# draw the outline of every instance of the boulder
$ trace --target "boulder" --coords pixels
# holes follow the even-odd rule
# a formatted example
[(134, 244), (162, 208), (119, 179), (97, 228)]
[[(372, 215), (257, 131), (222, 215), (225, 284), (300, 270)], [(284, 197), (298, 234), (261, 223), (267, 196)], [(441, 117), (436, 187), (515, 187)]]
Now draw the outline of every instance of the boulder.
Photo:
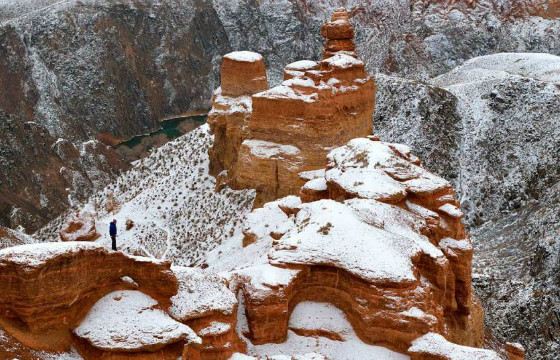
[(61, 241), (93, 241), (101, 236), (96, 229), (95, 217), (91, 214), (87, 213), (75, 214), (70, 216), (67, 220), (59, 234)]

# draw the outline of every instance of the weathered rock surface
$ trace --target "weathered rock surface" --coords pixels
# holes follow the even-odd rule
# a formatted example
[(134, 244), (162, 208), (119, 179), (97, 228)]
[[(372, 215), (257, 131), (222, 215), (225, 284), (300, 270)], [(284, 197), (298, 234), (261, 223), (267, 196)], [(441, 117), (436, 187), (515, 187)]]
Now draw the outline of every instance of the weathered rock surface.
[[(524, 344), (531, 359), (552, 359), (558, 342), (558, 323), (554, 320), (560, 313), (558, 308), (550, 304), (558, 303), (557, 256), (560, 244), (557, 240), (558, 198), (555, 194), (560, 178), (557, 171), (560, 167), (558, 150), (560, 146), (558, 90), (555, 84), (559, 75), (558, 57), (544, 54), (500, 54), (471, 60), (462, 67), (434, 80), (432, 85), (384, 76), (377, 76), (378, 92), (374, 129), (386, 139), (411, 145), (426, 162), (427, 168), (450, 179), (458, 191), (476, 249), (474, 262), (475, 284), (487, 313), (487, 327), (499, 341), (513, 340)], [(417, 119), (411, 123), (406, 116)]]
[[(289, 197), (255, 210), (245, 234), (253, 238), (249, 247), (268, 241), (273, 244), (267, 258), (273, 268), (238, 273), (241, 277), (262, 272), (289, 271), (278, 285), (261, 291), (263, 276), (239, 283), (245, 295), (251, 340), (255, 343), (278, 342), (286, 337), (287, 317), (297, 302), (308, 300), (334, 303), (345, 312), (359, 336), (367, 342), (380, 344), (405, 352), (412, 340), (429, 331), (439, 332), (458, 342), (478, 346), (482, 344), (482, 314), (473, 298), (470, 273), (472, 248), (461, 223), (462, 214), (449, 183), (423, 169), (407, 147), (363, 138), (350, 141), (346, 146), (330, 151), (328, 169), (324, 174), (328, 190), (328, 199), (301, 204)], [(350, 186), (364, 187), (371, 191), (355, 192), (340, 184), (340, 177), (345, 174), (351, 176)], [(378, 180), (380, 175), (387, 176), (385, 183)], [(380, 193), (402, 195), (379, 197)], [(290, 268), (274, 270), (274, 265)], [(334, 171), (341, 175), (328, 177)], [(428, 282), (419, 281), (423, 276)]]
[[(213, 132), (217, 134), (216, 142), (211, 152), (211, 168), (215, 172), (227, 170), (227, 182), (234, 188), (253, 188), (257, 190), (256, 206), (285, 195), (297, 193), (304, 182), (299, 177), (300, 172), (324, 167), (324, 156), (330, 149), (356, 137), (369, 135), (372, 131), (371, 120), (376, 86), (365, 71), (364, 64), (356, 58), (349, 45), (341, 45), (337, 41), (345, 41), (353, 44), (353, 30), (348, 20), (348, 13), (343, 9), (334, 13), (330, 22), (326, 23), (323, 32), (326, 41), (324, 59), (318, 63), (306, 61), (288, 65), (285, 71), (287, 79), (280, 85), (265, 91), (255, 93), (252, 79), (261, 73), (261, 58), (259, 54), (248, 53), (251, 60), (244, 70), (229, 75), (231, 59), (238, 57), (237, 53), (226, 55), (222, 69), (222, 79), (229, 79), (239, 73), (249, 74), (238, 81), (247, 81), (247, 85), (237, 85), (245, 91), (227, 91), (228, 83), (216, 92), (209, 122)], [(234, 95), (227, 101), (222, 100), (227, 94)], [(250, 107), (247, 98), (251, 94)]]
[(418, 81), (380, 74), (376, 74), (375, 79), (378, 89), (376, 97), (376, 107), (374, 117), (374, 131), (383, 139), (408, 145), (421, 157), (426, 168), (449, 180), (455, 184), (460, 172), (460, 152), (462, 121), (457, 109), (457, 98), (447, 90)]
[(240, 338), (236, 331), (237, 321), (237, 297), (227, 287), (224, 279), (217, 275), (206, 272), (200, 268), (173, 267), (172, 269), (178, 280), (179, 288), (178, 293), (171, 298), (172, 304), (169, 310), (170, 315), (177, 320), (191, 327), (201, 339), (201, 346), (186, 346), (182, 354), (185, 359), (197, 358), (204, 359), (219, 359), (228, 360), (235, 352), (246, 352), (246, 345)]
[(93, 241), (102, 236), (97, 231), (95, 221), (95, 215), (90, 213), (85, 212), (81, 213), (73, 214), (67, 221), (59, 234), (62, 241)]
[(141, 292), (132, 290), (111, 292), (99, 300), (89, 311), (78, 327), (73, 332), (83, 343), (78, 342), (80, 351), (86, 359), (106, 359), (122, 356), (132, 357), (140, 359), (177, 359), (177, 345), (201, 344), (201, 340), (191, 328), (173, 319), (162, 310), (158, 308), (158, 302)]
[(130, 257), (118, 252), (112, 252), (95, 243), (73, 242), (47, 243), (24, 245), (0, 250), (0, 275), (2, 287), (0, 298), (1, 319), (2, 327), (24, 344), (32, 348), (59, 351), (68, 349), (70, 340), (69, 330), (77, 326), (92, 304), (112, 290), (137, 288), (154, 297), (165, 308), (171, 304), (169, 298), (177, 292), (177, 282), (169, 268), (170, 264), (145, 258)]
[(109, 251), (95, 243), (63, 242), (16, 246), (0, 251), (0, 275), (3, 285), (0, 300), (0, 354), (9, 354), (24, 359), (48, 359), (53, 356), (74, 354), (77, 349), (76, 359), (164, 359), (175, 360), (182, 356), (186, 359), (229, 359), (234, 352), (246, 352), (246, 346), (237, 333), (237, 299), (220, 276), (206, 272), (200, 268), (170, 267), (169, 263), (146, 258), (125, 256), (121, 253)]
[(221, 83), (222, 95), (234, 97), (244, 95), (249, 95), (268, 89), (268, 84), (266, 74), (266, 69), (263, 57), (260, 54), (248, 51), (236, 51), (224, 55), (222, 59), (221, 72)]
[(414, 341), (409, 349), (409, 353), (411, 354), (411, 360), (468, 360), (472, 359), (483, 360), (501, 360), (500, 356), (494, 352), (489, 350), (471, 348), (451, 343), (442, 336), (434, 333), (429, 333), (419, 338)]

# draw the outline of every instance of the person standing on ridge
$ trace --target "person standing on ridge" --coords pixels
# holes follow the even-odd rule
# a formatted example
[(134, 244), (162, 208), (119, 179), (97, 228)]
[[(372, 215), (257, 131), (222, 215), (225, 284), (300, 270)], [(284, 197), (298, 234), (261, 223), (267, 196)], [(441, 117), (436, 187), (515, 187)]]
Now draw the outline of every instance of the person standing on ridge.
[(116, 251), (117, 249), (116, 243), (117, 227), (116, 225), (117, 221), (116, 219), (113, 219), (109, 226), (109, 232), (112, 242), (112, 250)]

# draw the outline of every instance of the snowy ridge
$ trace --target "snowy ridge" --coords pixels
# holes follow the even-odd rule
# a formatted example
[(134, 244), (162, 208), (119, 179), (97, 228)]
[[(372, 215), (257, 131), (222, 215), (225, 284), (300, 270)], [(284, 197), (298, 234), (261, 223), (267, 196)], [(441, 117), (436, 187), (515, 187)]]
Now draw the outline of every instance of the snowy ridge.
[[(215, 179), (208, 174), (208, 150), (214, 138), (209, 134), (208, 127), (205, 125), (168, 143), (152, 152), (149, 156), (136, 162), (131, 170), (122, 174), (116, 181), (90, 199), (86, 207), (94, 214), (97, 230), (103, 236), (96, 242), (109, 248), (108, 225), (113, 218), (117, 219), (118, 234), (117, 239), (119, 249), (129, 253), (169, 260), (176, 265), (189, 265), (203, 263), (206, 253), (224, 240), (240, 232), (246, 214), (250, 211), (254, 197), (254, 190), (234, 191), (228, 188), (215, 192)], [(58, 237), (60, 219), (49, 224), (43, 232), (43, 237), (52, 241)], [(131, 230), (126, 230), (125, 223), (129, 219), (133, 221)]]
[(106, 248), (99, 244), (86, 242), (57, 242), (53, 243), (41, 243), (21, 245), (0, 250), (0, 262), (8, 262), (31, 267), (38, 267), (40, 266), (49, 260), (60, 255), (77, 253), (84, 250), (92, 250), (96, 249), (101, 250), (106, 250)]

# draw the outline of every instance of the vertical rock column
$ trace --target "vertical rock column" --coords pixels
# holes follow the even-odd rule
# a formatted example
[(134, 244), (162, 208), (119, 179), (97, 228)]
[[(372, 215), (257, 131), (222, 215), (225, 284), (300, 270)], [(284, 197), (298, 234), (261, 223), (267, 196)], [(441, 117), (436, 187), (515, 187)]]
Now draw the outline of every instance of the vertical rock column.
[(355, 57), (354, 30), (349, 21), (349, 16), (347, 11), (343, 8), (339, 8), (332, 13), (331, 21), (324, 24), (321, 28), (321, 34), (326, 40), (324, 52), (324, 58), (330, 57), (340, 51), (343, 51), (347, 54)]
[(218, 183), (227, 182), (234, 189), (252, 188), (257, 190), (256, 206), (289, 194), (297, 194), (305, 181), (298, 176), (301, 172), (324, 168), (326, 164), (326, 154), (332, 149), (342, 145), (351, 139), (371, 135), (375, 95), (375, 84), (366, 71), (363, 62), (355, 57), (352, 25), (348, 22), (348, 13), (342, 8), (333, 13), (332, 19), (322, 27), (322, 33), (326, 40), (323, 61), (302, 60), (288, 65), (285, 70), (285, 81), (280, 85), (267, 90), (264, 65), (261, 55), (247, 52), (238, 52), (226, 55), (222, 67), (222, 87), (216, 91), (209, 119), (210, 126), (215, 135), (215, 143), (210, 152), (212, 174), (220, 175)]
[(257, 53), (246, 51), (239, 51), (226, 54), (223, 58), (221, 69), (221, 86), (214, 92), (213, 105), (208, 117), (209, 126), (215, 137), (214, 145), (210, 150), (210, 171), (212, 175), (217, 176), (225, 170), (227, 171), (233, 168), (237, 160), (238, 149), (243, 139), (247, 137), (245, 126), (251, 114), (252, 108), (251, 95), (264, 90), (268, 89), (265, 64), (262, 56)]

